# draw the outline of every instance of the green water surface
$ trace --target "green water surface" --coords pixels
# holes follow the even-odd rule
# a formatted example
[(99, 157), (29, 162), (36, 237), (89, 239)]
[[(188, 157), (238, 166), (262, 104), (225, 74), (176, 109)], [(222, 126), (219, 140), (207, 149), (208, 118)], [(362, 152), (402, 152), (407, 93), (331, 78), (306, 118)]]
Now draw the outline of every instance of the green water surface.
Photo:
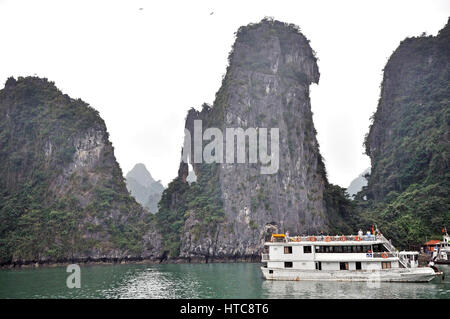
[(64, 267), (11, 270), (0, 270), (0, 298), (259, 298), (391, 298), (450, 298), (450, 266), (438, 266), (447, 274), (444, 281), (436, 279), (429, 283), (387, 283), (341, 282), (313, 282), (267, 281), (261, 277), (260, 264), (244, 263), (213, 263), (209, 264), (119, 265), (103, 265), (81, 266), (81, 288), (67, 289), (66, 280), (69, 275)]

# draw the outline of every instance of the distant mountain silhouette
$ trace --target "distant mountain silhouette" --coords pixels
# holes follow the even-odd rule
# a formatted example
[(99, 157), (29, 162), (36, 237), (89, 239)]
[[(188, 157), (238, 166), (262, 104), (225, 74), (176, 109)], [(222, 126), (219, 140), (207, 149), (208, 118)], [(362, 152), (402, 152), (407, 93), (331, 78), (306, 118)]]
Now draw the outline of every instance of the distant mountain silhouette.
[(347, 193), (352, 197), (353, 196), (360, 191), (361, 191), (364, 186), (367, 186), (368, 182), (364, 175), (369, 174), (370, 174), (371, 170), (370, 166), (369, 168), (365, 169), (360, 175), (351, 182), (347, 189)]
[(132, 170), (127, 173), (126, 178), (126, 185), (128, 190), (135, 199), (139, 203), (143, 206), (148, 209), (153, 213), (156, 213), (158, 210), (158, 203), (164, 190), (164, 186), (162, 185), (160, 181), (155, 181), (148, 170), (146, 168), (144, 164), (139, 163), (134, 166)]

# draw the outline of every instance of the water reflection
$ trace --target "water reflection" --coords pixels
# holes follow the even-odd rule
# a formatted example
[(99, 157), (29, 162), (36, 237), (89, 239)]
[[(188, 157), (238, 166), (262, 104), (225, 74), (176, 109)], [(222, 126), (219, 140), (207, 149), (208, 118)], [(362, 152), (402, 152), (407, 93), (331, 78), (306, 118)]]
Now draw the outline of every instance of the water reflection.
[(324, 282), (266, 281), (261, 278), (260, 264), (236, 263), (238, 264), (191, 264), (82, 266), (81, 289), (68, 289), (65, 284), (67, 274), (64, 267), (0, 271), (0, 298), (186, 298), (190, 299), (201, 298), (303, 298), (359, 298), (450, 298), (450, 266), (439, 266), (446, 274), (445, 282), (436, 281), (429, 283), (381, 283), (349, 282)]
[(199, 284), (192, 274), (186, 273), (176, 273), (160, 271), (161, 270), (149, 268), (139, 272), (134, 272), (125, 277), (114, 287), (103, 290), (101, 293), (106, 298), (131, 298), (135, 299), (144, 298), (168, 298), (172, 299), (177, 298), (198, 298)]

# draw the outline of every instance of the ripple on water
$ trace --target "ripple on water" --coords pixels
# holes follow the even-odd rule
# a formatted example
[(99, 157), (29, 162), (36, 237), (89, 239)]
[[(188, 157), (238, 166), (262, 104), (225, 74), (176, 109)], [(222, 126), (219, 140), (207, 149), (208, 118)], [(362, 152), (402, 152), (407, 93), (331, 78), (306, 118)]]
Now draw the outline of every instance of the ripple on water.
[(162, 271), (150, 268), (149, 268), (137, 273), (133, 273), (125, 277), (117, 286), (106, 289), (101, 292), (106, 298), (120, 298), (124, 299), (137, 298), (135, 299), (148, 298), (152, 299), (159, 298), (168, 298), (172, 299), (179, 298), (198, 298), (198, 291), (199, 285), (197, 281), (188, 274), (182, 275)]

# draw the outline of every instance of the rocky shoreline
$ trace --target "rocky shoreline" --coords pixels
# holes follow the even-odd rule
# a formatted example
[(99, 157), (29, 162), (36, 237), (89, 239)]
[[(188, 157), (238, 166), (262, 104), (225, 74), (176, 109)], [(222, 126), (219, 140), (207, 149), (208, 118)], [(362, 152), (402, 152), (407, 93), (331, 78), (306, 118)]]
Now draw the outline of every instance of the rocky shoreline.
[(261, 257), (258, 255), (251, 255), (247, 256), (206, 257), (206, 256), (201, 257), (179, 258), (121, 258), (81, 259), (58, 261), (26, 261), (16, 262), (0, 265), (0, 269), (22, 269), (39, 268), (43, 267), (47, 268), (60, 267), (66, 266), (72, 264), (78, 264), (86, 266), (105, 265), (136, 264), (182, 264), (191, 263), (195, 264), (208, 263), (256, 263), (261, 262)]

